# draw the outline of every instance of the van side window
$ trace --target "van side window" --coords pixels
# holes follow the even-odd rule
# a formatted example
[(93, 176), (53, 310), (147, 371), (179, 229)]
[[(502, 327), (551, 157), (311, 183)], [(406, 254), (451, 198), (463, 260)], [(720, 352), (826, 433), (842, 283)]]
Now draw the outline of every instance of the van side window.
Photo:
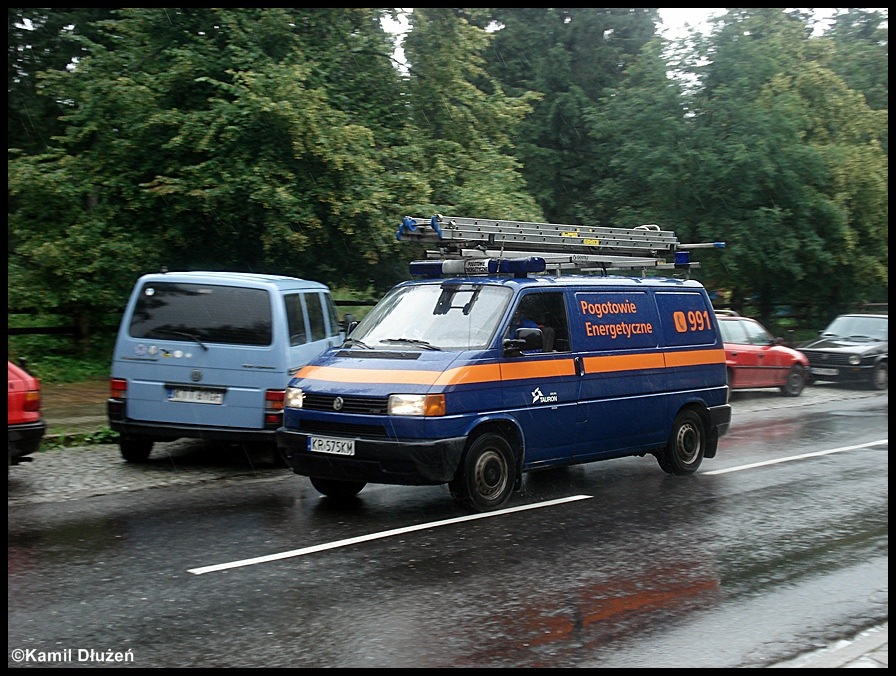
[(329, 318), (329, 336), (337, 336), (340, 332), (340, 325), (335, 304), (330, 294), (326, 293), (323, 296)]
[(509, 327), (507, 337), (513, 337), (517, 328), (541, 328), (544, 342), (543, 352), (564, 352), (570, 350), (569, 330), (568, 325), (566, 308), (563, 292), (536, 292), (526, 294), (521, 298)]
[(307, 333), (301, 295), (296, 293), (283, 296), (286, 313), (291, 346), (301, 345), (307, 343)]
[(306, 293), (305, 298), (309, 319), (310, 341), (316, 341), (324, 339), (327, 335), (324, 309), (321, 302), (321, 295), (318, 293)]

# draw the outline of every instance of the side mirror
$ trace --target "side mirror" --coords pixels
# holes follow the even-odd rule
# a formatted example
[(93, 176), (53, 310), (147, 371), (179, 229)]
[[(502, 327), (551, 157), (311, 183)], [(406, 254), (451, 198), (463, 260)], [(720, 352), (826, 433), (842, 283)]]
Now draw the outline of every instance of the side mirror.
[(517, 356), (523, 351), (542, 351), (544, 346), (543, 331), (539, 328), (520, 328), (516, 330), (516, 337), (512, 339), (505, 339), (503, 345), (505, 352), (512, 356)]
[(355, 318), (353, 314), (348, 313), (344, 316), (343, 325), (343, 330), (346, 337), (350, 334), (353, 329), (357, 326), (358, 322)]

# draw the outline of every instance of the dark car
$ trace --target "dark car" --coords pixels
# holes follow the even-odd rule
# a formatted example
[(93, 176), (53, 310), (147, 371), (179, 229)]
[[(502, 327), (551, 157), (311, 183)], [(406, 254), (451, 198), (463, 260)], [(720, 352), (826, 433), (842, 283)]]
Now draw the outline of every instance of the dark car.
[(820, 337), (801, 346), (800, 350), (809, 358), (811, 376), (815, 381), (823, 381), (862, 383), (875, 390), (885, 390), (888, 386), (888, 314), (854, 314), (839, 315), (820, 333)]
[(8, 467), (32, 459), (29, 456), (38, 450), (46, 429), (46, 423), (43, 419), (41, 409), (41, 397), (40, 382), (23, 367), (8, 361)]
[(809, 362), (804, 354), (783, 344), (783, 338), (774, 337), (760, 322), (731, 311), (716, 311), (725, 350), (729, 386), (732, 390), (755, 388), (780, 388), (782, 395), (795, 397), (800, 395), (809, 379)]

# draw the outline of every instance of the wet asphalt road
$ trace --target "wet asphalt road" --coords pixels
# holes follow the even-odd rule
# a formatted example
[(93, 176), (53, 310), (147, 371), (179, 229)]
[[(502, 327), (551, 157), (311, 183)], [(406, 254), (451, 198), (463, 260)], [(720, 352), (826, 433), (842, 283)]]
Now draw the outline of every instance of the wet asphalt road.
[[(200, 566), (457, 518), (459, 514), (442, 488), (367, 487), (356, 504), (338, 509), (316, 494), (303, 478), (234, 449), (225, 453), (188, 441), (158, 447), (146, 467), (123, 464), (114, 446), (74, 448), (38, 454), (34, 463), (12, 469), (8, 485), (10, 646), (132, 649), (136, 666), (769, 666), (879, 623), (887, 614), (887, 454), (878, 446), (738, 473), (701, 476), (686, 484), (665, 476), (651, 459), (626, 459), (529, 477), (515, 507), (581, 494), (588, 500), (459, 525), (454, 523), (323, 553), (199, 575), (187, 572)], [(828, 449), (886, 437), (886, 394), (811, 387), (798, 399), (785, 399), (771, 391), (733, 394), (736, 426), (715, 460), (704, 463), (701, 473), (798, 452), (797, 439)]]

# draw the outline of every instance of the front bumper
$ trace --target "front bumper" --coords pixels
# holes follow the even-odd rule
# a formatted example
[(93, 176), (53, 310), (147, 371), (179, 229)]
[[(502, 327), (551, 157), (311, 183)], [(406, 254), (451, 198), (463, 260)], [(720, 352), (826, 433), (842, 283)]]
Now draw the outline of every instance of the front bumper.
[(834, 382), (841, 381), (861, 381), (870, 380), (872, 372), (874, 368), (875, 364), (869, 364), (850, 366), (841, 365), (833, 366), (826, 364), (822, 365), (810, 363), (809, 373), (813, 380), (820, 381), (830, 381)]
[(309, 450), (309, 439), (311, 435), (281, 427), (277, 432), (277, 444), (283, 458), (296, 474), (326, 479), (402, 485), (436, 485), (449, 482), (454, 478), (463, 453), (466, 437), (433, 440), (413, 440), (401, 441), (352, 437), (345, 437), (354, 441), (355, 454), (351, 456), (336, 455)]
[(711, 428), (717, 429), (717, 436), (722, 437), (729, 431), (732, 415), (732, 409), (730, 404), (715, 406), (709, 408), (710, 422)]

